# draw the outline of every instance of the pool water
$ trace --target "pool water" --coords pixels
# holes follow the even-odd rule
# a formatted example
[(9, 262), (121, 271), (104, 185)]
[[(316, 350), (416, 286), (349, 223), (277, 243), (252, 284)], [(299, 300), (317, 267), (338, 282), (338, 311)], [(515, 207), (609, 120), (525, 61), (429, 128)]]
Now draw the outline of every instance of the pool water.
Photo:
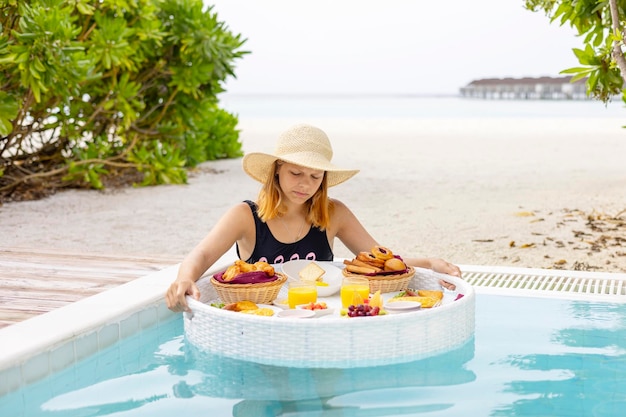
[[(577, 416), (612, 417), (624, 415), (626, 407), (626, 304), (619, 304), (478, 294), (476, 300), (476, 331), (473, 339), (461, 348), (430, 358), (405, 364), (353, 369), (296, 369), (254, 364), (202, 353), (185, 343), (180, 315), (155, 330), (144, 331), (52, 377), (0, 398), (0, 416), (117, 416), (237, 416), (325, 416), (329, 417), (372, 416)], [(373, 335), (371, 343), (386, 343)]]

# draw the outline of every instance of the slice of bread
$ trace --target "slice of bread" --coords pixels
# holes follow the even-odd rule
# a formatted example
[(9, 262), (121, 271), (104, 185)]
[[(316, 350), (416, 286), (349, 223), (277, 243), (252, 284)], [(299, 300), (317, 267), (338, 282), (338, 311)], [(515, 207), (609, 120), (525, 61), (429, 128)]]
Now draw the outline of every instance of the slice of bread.
[(322, 276), (325, 274), (325, 270), (318, 265), (314, 262), (310, 262), (306, 267), (299, 271), (299, 276), (302, 281), (314, 282), (323, 280)]

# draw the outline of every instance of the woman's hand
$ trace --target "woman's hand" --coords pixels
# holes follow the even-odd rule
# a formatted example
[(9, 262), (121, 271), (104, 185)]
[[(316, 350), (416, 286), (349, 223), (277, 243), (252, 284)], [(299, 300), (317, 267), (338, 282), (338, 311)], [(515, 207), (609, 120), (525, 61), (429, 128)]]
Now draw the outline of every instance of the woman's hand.
[(461, 278), (461, 271), (459, 267), (442, 259), (436, 258), (431, 258), (430, 261), (431, 265), (431, 269), (436, 272), (443, 273)]
[(191, 311), (187, 303), (186, 298), (187, 295), (191, 295), (194, 299), (199, 300), (200, 296), (200, 292), (193, 280), (189, 279), (180, 280), (176, 279), (170, 286), (166, 293), (166, 299), (167, 307), (174, 312)]
[[(459, 267), (444, 260), (436, 258), (430, 259), (431, 265), (431, 269), (436, 272), (443, 273), (461, 278), (461, 271)], [(439, 282), (441, 286), (442, 286), (449, 290), (454, 291), (457, 287), (453, 284), (444, 280), (440, 280)]]

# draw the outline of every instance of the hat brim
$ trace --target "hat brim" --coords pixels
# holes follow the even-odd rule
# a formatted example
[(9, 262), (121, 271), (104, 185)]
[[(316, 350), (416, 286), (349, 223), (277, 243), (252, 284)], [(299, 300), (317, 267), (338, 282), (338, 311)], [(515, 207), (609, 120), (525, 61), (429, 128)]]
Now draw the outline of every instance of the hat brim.
[(343, 183), (358, 173), (359, 170), (344, 169), (338, 167), (319, 157), (318, 153), (304, 152), (282, 155), (279, 157), (269, 154), (256, 152), (245, 155), (242, 162), (244, 171), (255, 180), (264, 183), (271, 171), (271, 167), (274, 162), (279, 159), (289, 163), (313, 169), (325, 171), (327, 174), (327, 181), (328, 187), (330, 187)]

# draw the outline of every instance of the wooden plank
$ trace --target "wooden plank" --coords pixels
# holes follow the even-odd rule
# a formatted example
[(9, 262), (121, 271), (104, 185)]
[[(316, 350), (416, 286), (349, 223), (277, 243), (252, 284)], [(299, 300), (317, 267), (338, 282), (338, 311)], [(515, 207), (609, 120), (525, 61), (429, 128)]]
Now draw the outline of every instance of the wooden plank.
[[(79, 291), (54, 290), (12, 291), (5, 292), (4, 289), (0, 295), (0, 308), (1, 308), (25, 301), (32, 303), (30, 304), (46, 301), (56, 301), (56, 300), (68, 302), (76, 301), (82, 298), (96, 294), (102, 291), (99, 287), (98, 289)], [(115, 288), (111, 286), (105, 289)]]
[(60, 285), (69, 288), (81, 288), (96, 287), (103, 284), (102, 276), (106, 276), (106, 283), (110, 282), (116, 284), (127, 282), (137, 276), (138, 273), (129, 274), (122, 276), (115, 275), (113, 276), (107, 274), (107, 271), (101, 271), (98, 275), (87, 277), (83, 275), (78, 277), (67, 275), (51, 274), (51, 276), (28, 276), (25, 274), (19, 277), (14, 278), (5, 276), (0, 276), (0, 287), (9, 288), (54, 288)]
[(65, 300), (44, 300), (22, 299), (12, 300), (13, 302), (9, 305), (1, 307), (0, 311), (30, 311), (47, 312), (65, 305), (70, 302), (74, 302), (85, 297), (76, 297), (75, 299)]
[(181, 262), (182, 256), (124, 256), (110, 254), (73, 253), (50, 249), (10, 248), (0, 247), (0, 328), (22, 321), (125, 283), (137, 278)]
[(40, 311), (15, 311), (9, 310), (11, 311), (2, 311), (0, 314), (3, 317), (0, 320), (0, 328), (14, 323), (19, 322), (32, 317), (42, 314)]

